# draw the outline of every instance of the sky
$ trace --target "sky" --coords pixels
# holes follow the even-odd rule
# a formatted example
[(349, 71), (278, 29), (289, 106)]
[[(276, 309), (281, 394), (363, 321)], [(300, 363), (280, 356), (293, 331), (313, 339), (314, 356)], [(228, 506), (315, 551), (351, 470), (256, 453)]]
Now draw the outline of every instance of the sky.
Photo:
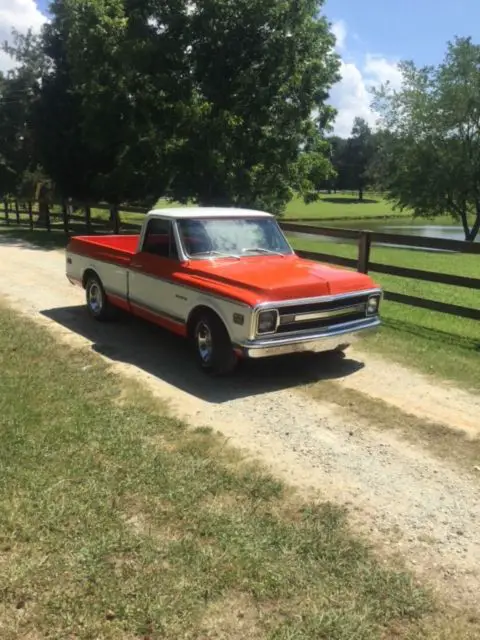
[[(452, 3), (443, 0), (326, 0), (323, 12), (332, 24), (332, 29), (337, 38), (337, 50), (342, 59), (341, 70), (342, 80), (331, 89), (330, 101), (338, 110), (334, 133), (347, 137), (350, 133), (354, 118), (360, 115), (374, 127), (376, 118), (370, 107), (371, 97), (369, 89), (388, 80), (395, 86), (401, 81), (397, 65), (400, 60), (412, 60), (419, 65), (438, 64), (442, 60), (448, 41), (457, 36), (472, 36), (475, 42), (480, 42), (480, 0), (456, 0)], [(29, 27), (40, 30), (49, 0), (0, 0), (0, 43), (9, 38), (12, 26), (23, 31)], [(6, 54), (0, 53), (0, 70), (6, 70), (12, 65)]]

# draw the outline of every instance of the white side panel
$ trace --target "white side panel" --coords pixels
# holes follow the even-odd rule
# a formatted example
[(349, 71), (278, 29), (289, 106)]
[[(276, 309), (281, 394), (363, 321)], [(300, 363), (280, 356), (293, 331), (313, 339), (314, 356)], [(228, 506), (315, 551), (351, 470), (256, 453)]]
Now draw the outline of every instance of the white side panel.
[(76, 281), (81, 281), (82, 279), (84, 257), (73, 254), (67, 251), (65, 256), (66, 262), (66, 274), (69, 279)]
[[(208, 294), (203, 294), (192, 288), (174, 284), (164, 280), (108, 263), (94, 260), (77, 254), (68, 253), (66, 257), (71, 259), (71, 263), (67, 263), (67, 276), (75, 280), (82, 281), (83, 276), (87, 269), (91, 269), (98, 274), (107, 292), (118, 295), (155, 312), (186, 322), (191, 312), (198, 306), (204, 306), (213, 310), (223, 320), (233, 344), (242, 344), (250, 338), (251, 321), (253, 310), (248, 306)], [(238, 316), (236, 323), (233, 316)], [(239, 320), (243, 320), (243, 324), (239, 324)]]
[(114, 264), (96, 260), (88, 257), (73, 253), (67, 253), (67, 270), (66, 268), (67, 277), (71, 278), (75, 280), (82, 281), (85, 273), (88, 269), (92, 269), (100, 278), (107, 293), (115, 294), (125, 298), (128, 296), (127, 269)]
[(134, 270), (129, 270), (129, 296), (132, 303), (137, 304), (160, 314), (164, 314), (178, 320), (185, 320), (186, 314), (185, 303), (181, 304), (181, 300), (175, 298), (179, 288), (175, 285), (165, 280), (150, 276)]

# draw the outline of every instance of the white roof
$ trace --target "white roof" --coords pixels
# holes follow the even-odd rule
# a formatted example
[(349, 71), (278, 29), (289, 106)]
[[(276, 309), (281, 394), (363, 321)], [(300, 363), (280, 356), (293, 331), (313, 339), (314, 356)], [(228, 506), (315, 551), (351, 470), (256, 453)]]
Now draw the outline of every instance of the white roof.
[(204, 207), (183, 207), (179, 208), (175, 208), (155, 209), (149, 212), (149, 216), (178, 219), (183, 218), (202, 218), (235, 217), (239, 218), (250, 217), (272, 217), (272, 214), (260, 211), (236, 208)]

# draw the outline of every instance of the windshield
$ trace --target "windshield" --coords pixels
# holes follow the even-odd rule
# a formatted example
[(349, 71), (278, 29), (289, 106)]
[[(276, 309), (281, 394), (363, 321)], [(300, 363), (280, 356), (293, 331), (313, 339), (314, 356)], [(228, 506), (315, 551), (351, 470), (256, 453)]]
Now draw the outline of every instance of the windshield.
[(293, 252), (282, 232), (273, 218), (190, 218), (177, 221), (182, 244), (188, 256), (193, 258), (264, 255), (288, 255)]

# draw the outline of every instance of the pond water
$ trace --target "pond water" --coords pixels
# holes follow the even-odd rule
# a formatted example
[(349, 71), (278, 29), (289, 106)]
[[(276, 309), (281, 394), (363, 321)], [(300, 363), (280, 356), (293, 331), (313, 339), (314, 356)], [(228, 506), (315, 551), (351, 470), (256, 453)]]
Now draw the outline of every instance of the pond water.
[[(368, 231), (372, 231), (395, 234), (410, 235), (418, 237), (429, 237), (447, 240), (453, 240), (464, 241), (465, 238), (462, 226), (454, 222), (450, 224), (443, 222), (440, 224), (435, 224), (432, 220), (426, 225), (424, 220), (413, 220), (410, 218), (392, 218), (386, 219), (327, 221), (323, 223), (315, 221), (319, 226), (354, 229), (360, 229)], [(312, 240), (316, 236), (300, 233), (292, 233), (294, 237)], [(356, 242), (343, 239), (337, 239), (320, 237), (322, 241), (326, 240), (343, 243)], [(480, 233), (477, 237), (476, 242), (480, 242)], [(416, 247), (410, 247), (412, 250)]]
[[(457, 223), (453, 222), (449, 224), (444, 222), (440, 224), (436, 224), (432, 221), (427, 224), (423, 221), (406, 218), (393, 218), (391, 219), (355, 220), (349, 221), (336, 221), (328, 222), (325, 226), (360, 229), (382, 232), (387, 233), (411, 235), (419, 237), (432, 237), (441, 239), (465, 241), (463, 227)], [(480, 242), (480, 235), (475, 241)]]

